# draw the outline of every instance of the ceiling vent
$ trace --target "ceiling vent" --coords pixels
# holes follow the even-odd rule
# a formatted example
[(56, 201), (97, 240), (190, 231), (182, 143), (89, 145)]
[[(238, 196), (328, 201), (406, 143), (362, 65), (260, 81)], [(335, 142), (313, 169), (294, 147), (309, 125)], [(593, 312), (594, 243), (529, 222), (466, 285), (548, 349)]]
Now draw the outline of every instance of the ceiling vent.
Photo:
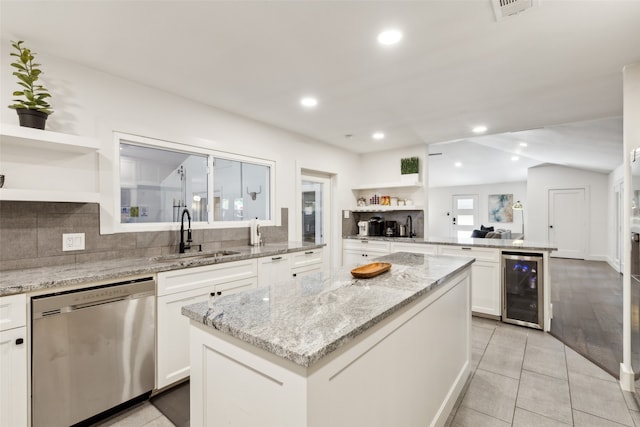
[(516, 15), (531, 8), (539, 6), (539, 0), (492, 0), (492, 2), (497, 22), (498, 21), (510, 16)]

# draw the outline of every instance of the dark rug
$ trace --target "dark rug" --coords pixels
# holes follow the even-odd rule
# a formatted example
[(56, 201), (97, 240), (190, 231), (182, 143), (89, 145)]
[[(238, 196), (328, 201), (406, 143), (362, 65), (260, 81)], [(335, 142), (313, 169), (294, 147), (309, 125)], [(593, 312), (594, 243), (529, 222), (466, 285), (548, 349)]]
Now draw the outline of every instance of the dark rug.
[(177, 427), (189, 427), (190, 423), (190, 414), (189, 410), (190, 404), (189, 380), (172, 388), (150, 398), (150, 402), (172, 422)]

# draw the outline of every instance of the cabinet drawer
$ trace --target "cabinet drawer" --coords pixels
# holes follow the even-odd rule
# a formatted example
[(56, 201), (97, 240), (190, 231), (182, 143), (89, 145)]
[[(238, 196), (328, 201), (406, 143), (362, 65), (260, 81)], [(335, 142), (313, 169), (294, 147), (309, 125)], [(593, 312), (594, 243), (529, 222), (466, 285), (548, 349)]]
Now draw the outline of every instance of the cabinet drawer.
[(249, 278), (255, 278), (257, 275), (257, 259), (251, 259), (239, 261), (229, 262), (206, 266), (189, 268), (178, 270), (158, 273), (158, 296), (170, 294), (187, 290), (199, 288)]
[(293, 261), (291, 265), (293, 269), (315, 264), (321, 264), (322, 262), (323, 253), (322, 249), (315, 249), (302, 252), (292, 253)]
[(389, 242), (385, 241), (379, 241), (363, 239), (344, 239), (343, 242), (343, 249), (347, 250), (368, 251), (372, 251), (388, 253), (390, 250), (390, 246)]
[(0, 297), (0, 331), (2, 331), (26, 325), (26, 294), (17, 294), (8, 296)]
[(252, 277), (254, 278), (249, 278), (221, 284), (215, 286), (215, 292), (221, 292), (222, 296), (245, 291), (251, 289), (257, 288), (258, 284), (257, 281), (257, 277)]
[(397, 243), (393, 242), (391, 245), (391, 252), (406, 252), (436, 255), (439, 248), (435, 245), (426, 244), (418, 243)]
[(477, 261), (499, 262), (500, 254), (498, 249), (483, 248), (470, 246), (440, 246), (439, 255), (468, 256), (476, 258)]

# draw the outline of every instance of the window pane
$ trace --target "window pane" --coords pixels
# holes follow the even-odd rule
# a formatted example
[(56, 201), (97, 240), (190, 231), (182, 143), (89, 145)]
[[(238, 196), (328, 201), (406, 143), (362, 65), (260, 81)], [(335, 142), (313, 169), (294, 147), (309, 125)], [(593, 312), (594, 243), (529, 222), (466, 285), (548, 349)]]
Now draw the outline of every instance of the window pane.
[(270, 167), (268, 166), (220, 158), (214, 158), (214, 221), (241, 221), (256, 218), (263, 220), (271, 219), (270, 214), (271, 210), (270, 203)]
[(458, 225), (473, 226), (474, 224), (474, 216), (472, 215), (459, 215), (458, 218)]
[(180, 221), (181, 212), (186, 208), (190, 210), (193, 221), (207, 221), (206, 211), (208, 186), (207, 173), (207, 156), (156, 148), (120, 143), (121, 223), (147, 223)]
[(474, 208), (473, 203), (474, 202), (473, 198), (468, 198), (470, 199), (458, 199), (457, 202), (457, 209), (472, 209)]

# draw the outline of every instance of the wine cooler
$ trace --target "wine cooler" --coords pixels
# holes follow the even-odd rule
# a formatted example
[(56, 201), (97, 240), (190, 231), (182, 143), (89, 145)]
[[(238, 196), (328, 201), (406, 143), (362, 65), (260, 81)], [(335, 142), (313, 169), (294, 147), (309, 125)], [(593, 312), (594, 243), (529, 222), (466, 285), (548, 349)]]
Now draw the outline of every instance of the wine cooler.
[(513, 253), (503, 252), (502, 256), (503, 276), (503, 304), (502, 321), (534, 328), (543, 329), (543, 259), (541, 254)]

